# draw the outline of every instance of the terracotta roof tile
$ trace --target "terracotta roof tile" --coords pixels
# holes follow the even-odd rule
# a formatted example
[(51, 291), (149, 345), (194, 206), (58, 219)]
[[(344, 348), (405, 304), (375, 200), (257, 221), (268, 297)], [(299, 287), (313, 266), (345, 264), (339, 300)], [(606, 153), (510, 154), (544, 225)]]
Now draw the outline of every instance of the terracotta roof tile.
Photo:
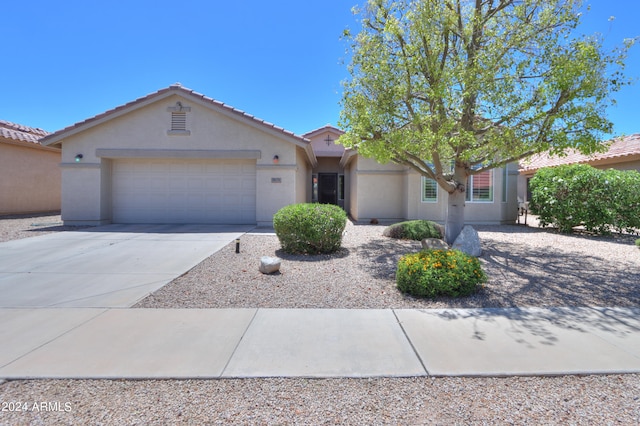
[(566, 150), (566, 156), (550, 156), (548, 152), (536, 154), (520, 162), (520, 170), (525, 172), (537, 170), (544, 167), (550, 167), (567, 164), (588, 163), (601, 160), (619, 158), (623, 161), (623, 157), (640, 155), (640, 134), (634, 134), (628, 136), (605, 142), (606, 144), (610, 144), (608, 150), (603, 153), (595, 153), (591, 155), (584, 155), (575, 150)]
[(303, 136), (308, 138), (314, 135), (315, 134), (320, 133), (324, 131), (333, 131), (342, 134), (344, 133), (344, 131), (330, 124), (326, 124), (325, 126), (315, 129), (304, 134)]
[(40, 128), (34, 128), (10, 122), (4, 120), (0, 120), (0, 137), (19, 141), (30, 142), (38, 144), (41, 139), (50, 133)]

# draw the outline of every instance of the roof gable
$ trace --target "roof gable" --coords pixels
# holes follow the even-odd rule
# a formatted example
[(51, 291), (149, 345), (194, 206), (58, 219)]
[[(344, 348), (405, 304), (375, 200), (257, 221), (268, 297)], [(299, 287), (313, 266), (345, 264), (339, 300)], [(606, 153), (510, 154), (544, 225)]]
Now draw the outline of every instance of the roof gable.
[(344, 146), (337, 143), (337, 139), (345, 132), (328, 124), (323, 127), (304, 134), (303, 136), (311, 141), (311, 144), (317, 157), (341, 157), (345, 150)]
[(124, 104), (55, 132), (44, 137), (41, 142), (45, 145), (61, 144), (64, 139), (121, 116), (176, 94), (213, 109), (218, 112), (262, 130), (287, 139), (305, 149), (310, 144), (309, 140), (292, 132), (242, 111), (209, 97), (186, 88), (179, 84), (175, 84), (158, 91)]

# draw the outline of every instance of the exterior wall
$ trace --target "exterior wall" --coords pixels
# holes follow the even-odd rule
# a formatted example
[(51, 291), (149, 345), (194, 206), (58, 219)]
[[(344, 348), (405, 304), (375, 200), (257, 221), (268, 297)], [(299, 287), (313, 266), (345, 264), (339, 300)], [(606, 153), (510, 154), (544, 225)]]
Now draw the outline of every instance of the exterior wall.
[(318, 165), (313, 169), (313, 173), (336, 173), (341, 174), (345, 172), (340, 166), (339, 162), (340, 158), (336, 157), (317, 157)]
[(437, 202), (422, 202), (422, 178), (419, 173), (412, 171), (407, 173), (407, 213), (405, 217), (408, 220), (421, 219), (444, 223), (446, 219), (447, 207), (447, 200), (448, 194), (440, 187), (437, 188)]
[(296, 202), (296, 167), (291, 165), (283, 166), (279, 167), (273, 166), (257, 166), (257, 175), (256, 221), (258, 226), (271, 226), (273, 222), (273, 215), (281, 208), (285, 206)]
[(598, 168), (605, 168), (603, 169), (614, 168), (620, 170), (635, 170), (639, 172), (640, 172), (640, 159), (638, 159), (634, 161), (623, 162), (617, 163), (614, 165), (604, 165)]
[(297, 166), (296, 173), (296, 203), (306, 203), (311, 202), (311, 181), (312, 175), (310, 166), (306, 159), (306, 155), (299, 146), (297, 149), (297, 158), (296, 162)]
[[(374, 218), (380, 221), (398, 221), (404, 218), (406, 209), (405, 168), (394, 164), (379, 164), (375, 160), (359, 157), (352, 160), (354, 164), (349, 176), (351, 180), (350, 187), (352, 191), (350, 209), (351, 216), (357, 221), (366, 222)], [(354, 195), (353, 187), (357, 188)]]
[[(132, 153), (143, 158), (151, 152), (157, 153), (168, 152), (177, 158), (197, 156), (204, 152), (232, 152), (228, 158), (239, 158), (246, 153), (256, 159), (256, 219), (259, 224), (271, 223), (273, 214), (281, 207), (306, 197), (306, 192), (295, 183), (306, 170), (297, 168), (300, 157), (297, 153), (297, 146), (292, 142), (247, 123), (227, 116), (194, 99), (173, 95), (68, 137), (62, 141), (63, 190), (62, 195), (63, 220), (68, 224), (89, 223), (94, 224), (109, 223), (111, 219), (111, 159)], [(171, 113), (166, 110), (178, 101), (191, 110), (186, 113), (189, 135), (168, 135), (171, 123)], [(77, 154), (82, 154), (84, 158), (78, 163), (74, 162)], [(199, 151), (192, 155), (188, 151)], [(277, 154), (278, 163), (273, 162)], [(121, 150), (107, 152), (103, 150)]]
[(108, 223), (108, 219), (103, 219), (102, 212), (103, 208), (102, 201), (105, 197), (101, 190), (101, 164), (90, 164), (76, 165), (62, 164), (62, 219), (66, 224), (85, 225), (96, 225)]
[(62, 155), (59, 150), (48, 148), (23, 146), (17, 143), (0, 141), (0, 214), (12, 214), (57, 211), (61, 208), (61, 172), (58, 166)]
[(353, 219), (357, 221), (359, 216), (358, 205), (358, 177), (356, 171), (359, 158), (358, 156), (354, 156), (349, 162), (345, 168), (346, 182), (348, 186), (348, 192), (347, 197), (345, 200), (345, 210)]
[[(422, 202), (422, 176), (416, 172), (394, 164), (380, 165), (371, 160), (358, 157), (349, 162), (350, 189), (356, 188), (356, 195), (352, 194), (350, 198), (349, 211), (356, 221), (367, 222), (372, 218), (387, 222), (418, 219), (426, 219), (445, 224), (447, 214), (448, 194), (438, 186), (438, 202)], [(509, 164), (507, 171), (507, 201), (503, 203), (503, 169), (493, 169), (493, 202), (465, 202), (465, 222), (469, 224), (490, 224), (515, 223), (517, 216), (517, 201), (516, 196), (517, 164)]]

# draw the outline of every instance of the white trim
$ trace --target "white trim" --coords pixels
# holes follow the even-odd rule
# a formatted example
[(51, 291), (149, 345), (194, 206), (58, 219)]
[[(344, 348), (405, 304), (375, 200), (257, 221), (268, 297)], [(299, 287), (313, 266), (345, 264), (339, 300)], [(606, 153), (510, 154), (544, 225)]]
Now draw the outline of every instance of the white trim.
[(76, 162), (72, 162), (70, 163), (60, 163), (59, 166), (61, 168), (69, 168), (69, 169), (73, 168), (94, 169), (100, 169), (102, 164), (98, 163), (85, 163), (81, 162), (77, 163)]
[(261, 159), (261, 151), (257, 150), (189, 150), (135, 149), (106, 149), (100, 148), (96, 150), (96, 156), (104, 158), (164, 158), (209, 159)]
[(491, 192), (491, 200), (473, 200), (473, 187), (472, 178), (478, 175), (470, 175), (468, 178), (468, 189), (470, 192), (470, 196), (468, 200), (465, 194), (465, 202), (469, 203), (478, 204), (491, 204), (495, 203), (495, 184), (494, 169), (490, 169), (490, 170), (485, 171), (490, 173), (491, 185), (490, 184)]
[[(426, 176), (421, 176), (421, 192), (420, 197), (421, 203), (428, 204), (434, 204), (438, 203), (439, 199), (439, 187), (438, 183), (434, 180), (430, 178), (424, 177)], [(426, 200), (424, 196), (425, 190), (425, 184), (427, 179), (435, 183), (436, 195), (435, 200)]]
[(191, 135), (191, 131), (189, 130), (168, 130), (167, 133), (167, 135), (172, 136), (189, 136)]

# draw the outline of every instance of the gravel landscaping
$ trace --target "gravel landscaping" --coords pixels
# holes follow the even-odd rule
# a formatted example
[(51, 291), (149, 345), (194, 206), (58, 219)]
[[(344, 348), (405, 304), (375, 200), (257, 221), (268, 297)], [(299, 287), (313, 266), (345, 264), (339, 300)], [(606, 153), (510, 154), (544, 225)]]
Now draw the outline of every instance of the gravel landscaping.
[(86, 226), (64, 226), (61, 217), (59, 213), (50, 213), (48, 214), (20, 215), (10, 215), (0, 216), (0, 242), (43, 235), (54, 232), (69, 231), (87, 228)]
[[(599, 237), (560, 235), (549, 230), (514, 225), (496, 226), (477, 226), (484, 251), (481, 261), (490, 280), (480, 292), (469, 298), (428, 300), (403, 295), (395, 288), (395, 269), (401, 254), (420, 250), (420, 242), (396, 240), (382, 236), (384, 226), (355, 225), (348, 221), (341, 251), (334, 255), (294, 256), (281, 252), (277, 237), (272, 234), (249, 234), (242, 237), (240, 254), (235, 254), (235, 243), (230, 244), (188, 272), (140, 302), (135, 307), (159, 308), (446, 308), (550, 306), (640, 306), (640, 253), (632, 236)], [(266, 276), (258, 271), (260, 256), (280, 256), (283, 260), (280, 273)]]
[[(30, 412), (0, 411), (0, 424), (436, 424), (640, 424), (640, 374), (582, 376), (483, 378), (279, 379), (126, 381), (122, 380), (48, 380), (10, 381), (0, 384), (0, 403), (26, 402)], [(143, 308), (234, 307), (325, 308), (409, 308), (550, 306), (640, 306), (640, 250), (632, 244), (636, 237), (597, 237), (560, 235), (551, 231), (521, 226), (477, 226), (484, 250), (481, 260), (490, 280), (477, 295), (464, 299), (421, 300), (401, 295), (395, 288), (395, 265), (401, 254), (419, 249), (419, 242), (391, 240), (382, 236), (383, 226), (356, 226), (348, 222), (342, 251), (332, 256), (292, 256), (281, 253), (275, 235), (254, 233), (241, 237), (241, 253), (236, 255), (233, 243), (136, 305)], [(12, 219), (0, 218), (0, 241), (62, 230), (61, 225), (31, 226), (60, 220), (57, 216)], [(280, 256), (283, 260), (281, 274), (263, 275), (258, 272), (259, 256)], [(47, 402), (58, 411), (35, 411), (32, 404)]]

